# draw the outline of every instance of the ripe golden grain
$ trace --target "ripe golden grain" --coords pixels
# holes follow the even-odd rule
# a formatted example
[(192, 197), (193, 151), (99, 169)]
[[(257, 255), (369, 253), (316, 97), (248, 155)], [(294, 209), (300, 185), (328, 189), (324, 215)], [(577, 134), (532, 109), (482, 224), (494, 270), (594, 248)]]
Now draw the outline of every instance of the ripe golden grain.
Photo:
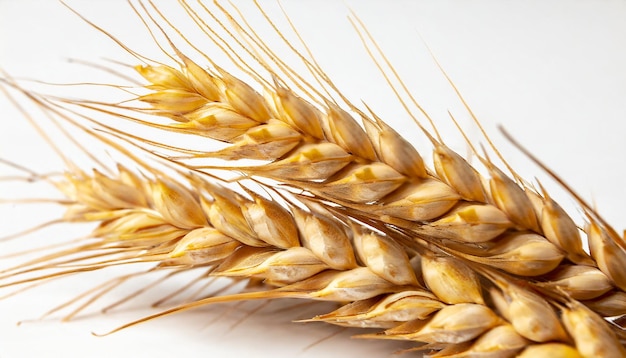
[[(485, 160), (491, 179), (478, 177), (470, 165), (439, 142), (434, 146), (451, 160), (436, 156), (436, 175), (426, 170), (420, 155), (408, 164), (396, 161), (389, 147), (401, 153), (413, 153), (412, 147), (373, 118), (366, 118), (363, 131), (352, 115), (328, 103), (316, 106), (277, 82), (270, 102), (247, 85), (219, 68), (210, 73), (179, 53), (182, 68), (144, 65), (136, 69), (149, 82), (145, 88), (154, 92), (136, 98), (152, 107), (148, 111), (174, 121), (156, 124), (152, 126), (209, 137), (234, 144), (229, 148), (205, 155), (225, 159), (266, 159), (272, 163), (236, 168), (247, 174), (279, 180), (294, 188), (346, 207), (343, 213), (311, 209), (284, 208), (253, 193), (239, 194), (179, 173), (188, 183), (153, 170), (148, 178), (120, 168), (119, 178), (70, 170), (65, 182), (58, 183), (72, 202), (66, 221), (103, 221), (93, 234), (110, 246), (81, 246), (75, 252), (107, 247), (121, 249), (111, 261), (85, 262), (86, 268), (95, 268), (115, 262), (155, 261), (167, 266), (214, 265), (213, 274), (245, 278), (259, 278), (280, 289), (268, 292), (267, 297), (296, 297), (348, 302), (345, 311), (359, 306), (358, 313), (342, 314), (340, 319), (318, 319), (341, 325), (390, 328), (381, 337), (429, 342), (436, 351), (449, 343), (470, 351), (490, 340), (488, 333), (504, 322), (493, 309), (482, 304), (459, 303), (455, 292), (438, 288), (435, 295), (452, 306), (441, 306), (425, 314), (436, 298), (417, 301), (418, 315), (411, 306), (386, 310), (387, 303), (396, 302), (397, 295), (422, 289), (422, 280), (433, 289), (432, 266), (423, 263), (434, 254), (457, 256), (470, 270), (479, 266), (486, 287), (499, 286), (503, 298), (494, 287), (491, 291), (499, 311), (521, 335), (539, 342), (556, 339), (570, 343), (555, 311), (564, 295), (546, 274), (570, 264), (562, 260), (594, 265), (582, 251), (570, 219), (547, 199), (538, 206), (531, 187), (521, 185)], [(606, 292), (623, 290), (620, 267), (623, 250), (611, 229), (587, 209), (591, 223), (591, 255), (598, 263), (597, 269), (616, 285), (582, 298), (594, 299)], [(489, 274), (490, 267), (520, 276), (532, 276), (543, 281), (541, 287), (554, 290), (544, 299), (530, 288), (500, 283)], [(579, 341), (589, 335), (580, 328), (581, 311), (574, 305), (562, 311), (568, 331), (582, 354), (599, 351)], [(598, 343), (613, 339), (609, 328), (592, 332)], [(348, 215), (383, 232), (364, 231), (343, 216)], [(25, 267), (3, 272), (3, 279), (16, 279)], [(263, 148), (255, 155), (253, 138), (261, 133)], [(314, 226), (328, 225), (331, 236), (319, 235)], [(33, 262), (30, 268), (48, 268), (55, 263)], [(229, 298), (210, 297), (197, 304), (225, 301)], [(519, 346), (503, 347), (503, 354), (514, 354)], [(469, 172), (468, 187), (459, 172)], [(266, 131), (277, 119), (282, 127)], [(442, 278), (452, 269), (440, 268)], [(533, 316), (550, 317), (543, 323)], [(592, 314), (594, 323), (604, 322)], [(374, 322), (382, 315), (384, 324)], [(72, 259), (71, 264), (80, 264), (80, 259)], [(346, 240), (334, 241), (336, 235)], [(475, 184), (490, 181), (490, 185)]]

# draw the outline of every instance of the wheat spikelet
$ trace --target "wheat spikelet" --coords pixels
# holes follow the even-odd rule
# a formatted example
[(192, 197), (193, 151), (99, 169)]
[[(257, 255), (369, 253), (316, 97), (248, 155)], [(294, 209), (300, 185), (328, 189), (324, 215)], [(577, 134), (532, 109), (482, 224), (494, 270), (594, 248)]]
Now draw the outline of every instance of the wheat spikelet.
[[(487, 157), (481, 157), (486, 177), (431, 134), (435, 152), (434, 170), (430, 170), (415, 149), (374, 114), (351, 108), (353, 115), (328, 100), (312, 104), (319, 97), (296, 94), (278, 75), (264, 85), (265, 97), (221, 68), (204, 69), (183, 54), (177, 53), (181, 69), (159, 65), (137, 66), (151, 92), (136, 98), (150, 107), (131, 107), (72, 100), (65, 103), (100, 112), (129, 109), (139, 114), (124, 118), (157, 128), (203, 136), (233, 144), (215, 152), (194, 152), (191, 159), (206, 158), (263, 160), (268, 162), (225, 169), (280, 181), (292, 188), (289, 200), (303, 204), (283, 206), (250, 190), (238, 193), (219, 187), (204, 178), (177, 172), (186, 182), (182, 184), (164, 173), (144, 167), (152, 176), (140, 176), (119, 166), (119, 178), (70, 170), (59, 187), (73, 204), (64, 220), (101, 222), (92, 235), (102, 243), (90, 244), (2, 273), (10, 286), (21, 273), (70, 265), (67, 273), (138, 261), (158, 261), (158, 268), (179, 270), (206, 265), (212, 275), (261, 280), (275, 288), (232, 296), (213, 296), (164, 312), (168, 313), (228, 300), (285, 297), (330, 300), (344, 304), (339, 310), (310, 319), (344, 326), (385, 328), (384, 333), (363, 336), (429, 343), (420, 349), (440, 351), (433, 356), (468, 356), (495, 349), (502, 356), (513, 356), (529, 344), (524, 353), (577, 351), (584, 356), (623, 354), (618, 328), (609, 326), (600, 316), (620, 316), (626, 312), (613, 304), (623, 296), (623, 241), (591, 208), (586, 207), (591, 256), (584, 252), (578, 227), (541, 187), (540, 191), (497, 168)], [(178, 156), (169, 156), (169, 164), (188, 169), (214, 170), (222, 165), (190, 165)], [(113, 249), (114, 257), (93, 263), (88, 250)], [(137, 118), (146, 113), (165, 117), (166, 121), (148, 122)], [(128, 138), (141, 145), (151, 143), (137, 135)], [(67, 255), (85, 252), (87, 263)], [(40, 98), (40, 105), (56, 110), (55, 104)], [(585, 322), (592, 322), (599, 329), (588, 331)], [(363, 120), (364, 129), (355, 121), (355, 114)], [(411, 161), (397, 160), (403, 152)], [(590, 309), (571, 299), (581, 299)], [(538, 344), (556, 340), (562, 344)]]

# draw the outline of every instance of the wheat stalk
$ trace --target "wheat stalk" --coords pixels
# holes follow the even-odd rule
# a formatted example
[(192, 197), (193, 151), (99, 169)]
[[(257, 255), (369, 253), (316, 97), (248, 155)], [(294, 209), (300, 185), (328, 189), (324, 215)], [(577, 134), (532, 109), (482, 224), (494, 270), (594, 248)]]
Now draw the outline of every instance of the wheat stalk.
[[(230, 296), (212, 296), (168, 310), (165, 314), (207, 304), (232, 300), (286, 297), (350, 302), (335, 311), (311, 319), (346, 326), (385, 328), (385, 333), (363, 337), (406, 340), (429, 343), (420, 350), (433, 349), (433, 356), (462, 356), (497, 350), (501, 356), (511, 356), (525, 349), (524, 355), (576, 352), (584, 356), (623, 355), (623, 348), (616, 335), (622, 332), (600, 318), (625, 314), (618, 304), (624, 288), (622, 239), (589, 207), (585, 207), (591, 257), (583, 249), (579, 229), (543, 188), (537, 189), (496, 167), (489, 158), (478, 153), (486, 170), (477, 171), (433, 134), (428, 135), (435, 148), (434, 170), (427, 168), (416, 150), (374, 114), (349, 106), (353, 115), (316, 93), (303, 100), (280, 77), (264, 84), (265, 97), (220, 68), (205, 70), (175, 48), (181, 68), (150, 64), (137, 67), (151, 92), (137, 97), (149, 107), (79, 101), (62, 101), (63, 105), (98, 111), (153, 127), (207, 136), (233, 145), (215, 152), (192, 152), (171, 147), (164, 148), (197, 158), (260, 159), (268, 162), (251, 166), (193, 165), (176, 155), (164, 156), (184, 183), (129, 156), (151, 176), (137, 175), (121, 166), (117, 177), (71, 169), (65, 181), (55, 182), (73, 204), (64, 220), (102, 222), (92, 235), (99, 240), (2, 273), (7, 285), (14, 285), (22, 273), (54, 268), (72, 272), (123, 263), (153, 261), (162, 269), (184, 270), (205, 265), (213, 275), (259, 279), (276, 288)], [(291, 187), (287, 207), (247, 189), (242, 195), (216, 186), (199, 174), (191, 176), (180, 170), (235, 170), (246, 175), (277, 180)], [(33, 100), (71, 123), (56, 103), (31, 95)], [(126, 137), (140, 145), (164, 146), (134, 135)], [(166, 118), (155, 123), (139, 119), (146, 112)], [(398, 160), (398, 152), (406, 154), (411, 161)], [(304, 82), (292, 79), (296, 87), (307, 88)], [(73, 255), (85, 253), (85, 264)], [(81, 127), (103, 141), (104, 136)], [(355, 116), (362, 118), (365, 129), (361, 129)], [(118, 144), (106, 142), (126, 154)], [(560, 345), (542, 343), (560, 341)]]

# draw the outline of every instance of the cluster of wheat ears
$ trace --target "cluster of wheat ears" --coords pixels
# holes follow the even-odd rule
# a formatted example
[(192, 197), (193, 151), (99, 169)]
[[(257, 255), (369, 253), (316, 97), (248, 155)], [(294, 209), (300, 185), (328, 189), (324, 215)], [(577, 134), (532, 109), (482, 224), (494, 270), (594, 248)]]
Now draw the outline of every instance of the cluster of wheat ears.
[[(135, 8), (155, 33), (164, 36), (163, 51), (171, 53), (172, 64), (157, 63), (123, 47), (142, 62), (134, 68), (144, 82), (144, 92), (117, 103), (49, 97), (26, 90), (6, 74), (1, 87), (7, 95), (21, 94), (45, 111), (56, 127), (78, 129), (127, 158), (127, 164), (83, 170), (64, 155), (67, 166), (63, 175), (28, 174), (28, 180), (50, 183), (64, 195), (65, 215), (56, 222), (97, 224), (88, 238), (0, 272), (0, 286), (11, 287), (124, 264), (154, 262), (153, 271), (183, 272), (202, 269), (205, 277), (219, 276), (250, 283), (243, 293), (201, 297), (117, 328), (110, 333), (159, 317), (205, 305), (233, 301), (290, 298), (336, 302), (336, 310), (308, 319), (341, 326), (373, 328), (359, 337), (415, 342), (414, 350), (429, 357), (626, 357), (624, 322), (626, 303), (626, 241), (584, 200), (571, 192), (585, 216), (585, 225), (577, 225), (540, 184), (529, 184), (506, 165), (496, 165), (488, 155), (468, 142), (479, 169), (448, 147), (425, 112), (419, 114), (432, 129), (415, 121), (433, 147), (432, 163), (369, 108), (346, 99), (311, 57), (291, 47), (318, 83), (311, 83), (276, 56), (247, 23), (219, 5), (215, 8), (231, 21), (220, 22), (209, 12), (180, 3), (191, 19), (252, 81), (241, 81), (205, 55), (206, 66), (180, 51), (167, 34), (177, 32), (155, 7), (141, 5)], [(220, 150), (205, 151), (162, 143), (116, 127), (119, 121), (224, 143)], [(378, 51), (375, 43), (356, 17), (354, 23), (370, 51)], [(94, 291), (92, 301), (129, 277), (116, 278)], [(247, 52), (258, 64), (244, 62), (237, 51)], [(111, 117), (111, 122), (95, 119), (96, 114)], [(230, 44), (241, 45), (236, 52)]]

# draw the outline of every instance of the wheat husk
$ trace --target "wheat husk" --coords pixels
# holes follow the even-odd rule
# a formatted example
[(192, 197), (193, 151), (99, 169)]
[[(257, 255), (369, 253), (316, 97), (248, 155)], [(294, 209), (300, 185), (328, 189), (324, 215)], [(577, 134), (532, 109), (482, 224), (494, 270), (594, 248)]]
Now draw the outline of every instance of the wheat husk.
[(449, 304), (468, 303), (473, 303), (484, 304), (482, 293), (482, 287), (479, 276), (465, 264), (457, 259), (447, 256), (442, 256), (424, 255), (421, 260), (423, 277), (426, 284), (435, 295), (444, 302)]
[(595, 299), (580, 301), (597, 313), (604, 317), (610, 317), (621, 316), (626, 314), (626, 294), (622, 291), (612, 291), (604, 295)]
[(579, 300), (588, 300), (596, 298), (610, 291), (614, 287), (607, 276), (598, 269), (594, 267), (581, 265), (562, 265), (549, 275), (544, 287), (558, 288), (566, 292), (572, 298)]
[(493, 328), (482, 335), (473, 342), (468, 342), (455, 345), (450, 345), (430, 357), (463, 358), (467, 358), (471, 357), (480, 358), (503, 358), (514, 357), (524, 348), (529, 345), (529, 341), (519, 335), (511, 325), (505, 324)]
[(398, 338), (414, 340), (430, 343), (460, 343), (469, 341), (501, 323), (501, 319), (486, 306), (477, 304), (464, 303), (445, 307), (439, 311), (430, 319), (426, 321), (411, 321), (406, 324), (401, 325), (393, 329), (385, 331), (386, 335)]
[(525, 349), (518, 357), (525, 358), (582, 358), (583, 356), (573, 347), (565, 344), (559, 343), (544, 343), (546, 344), (532, 345)]
[[(55, 269), (67, 274), (135, 262), (153, 262), (156, 268), (186, 270), (203, 266), (211, 275), (262, 283), (257, 293), (208, 297), (164, 311), (163, 315), (207, 304), (245, 299), (294, 298), (337, 302), (339, 309), (309, 319), (342, 326), (379, 328), (385, 331), (364, 337), (424, 342), (441, 357), (505, 357), (515, 355), (532, 340), (520, 356), (597, 356), (624, 355), (624, 348), (605, 317), (625, 315), (624, 243), (589, 207), (585, 207), (589, 226), (583, 231), (545, 191), (536, 192), (513, 172), (510, 176), (486, 158), (480, 158), (488, 175), (483, 175), (465, 159), (429, 134), (434, 148), (433, 171), (426, 167), (421, 153), (373, 113), (366, 114), (349, 104), (345, 109), (329, 99), (313, 96), (300, 86), (291, 86), (272, 71), (274, 81), (262, 83), (263, 93), (219, 67), (204, 68), (175, 49), (179, 68), (154, 63), (135, 66), (149, 93), (131, 98), (148, 108), (112, 104), (112, 108), (163, 117), (164, 122), (122, 117), (150, 127), (221, 141), (225, 148), (187, 155), (186, 159), (260, 160), (258, 165), (191, 165), (181, 156), (158, 156), (175, 175), (153, 169), (129, 155), (145, 176), (119, 166), (116, 175), (105, 175), (103, 170), (83, 171), (68, 167), (64, 179), (53, 182), (71, 202), (63, 219), (68, 222), (98, 222), (98, 227), (90, 234), (97, 241), (52, 254), (2, 272), (0, 285), (20, 285), (23, 272)], [(272, 179), (278, 183), (253, 182), (262, 189), (230, 189), (210, 171), (217, 169), (244, 175), (233, 181)], [(71, 255), (89, 253), (110, 250), (96, 263)], [(584, 251), (581, 234), (589, 238), (591, 256)], [(128, 137), (130, 143), (145, 144), (141, 137)], [(51, 277), (43, 274), (33, 280)]]
[(586, 358), (597, 357), (617, 357), (626, 355), (626, 351), (615, 333), (605, 322), (602, 318), (585, 306), (575, 301), (568, 302), (568, 307), (563, 309), (563, 321), (568, 331), (574, 340), (577, 349), (582, 356)]
[(527, 290), (524, 290), (514, 285), (506, 284), (500, 284), (501, 291), (492, 290), (491, 295), (495, 305), (504, 317), (511, 323), (518, 333), (526, 338), (536, 342), (563, 341), (567, 341), (568, 337), (554, 308), (550, 306), (547, 300), (537, 294)]
[(611, 279), (615, 285), (623, 290), (626, 290), (626, 271), (624, 269), (626, 262), (626, 251), (615, 242), (610, 236), (606, 229), (600, 227), (597, 223), (591, 222), (588, 229), (589, 235), (588, 235), (591, 254), (597, 263), (599, 269)]

